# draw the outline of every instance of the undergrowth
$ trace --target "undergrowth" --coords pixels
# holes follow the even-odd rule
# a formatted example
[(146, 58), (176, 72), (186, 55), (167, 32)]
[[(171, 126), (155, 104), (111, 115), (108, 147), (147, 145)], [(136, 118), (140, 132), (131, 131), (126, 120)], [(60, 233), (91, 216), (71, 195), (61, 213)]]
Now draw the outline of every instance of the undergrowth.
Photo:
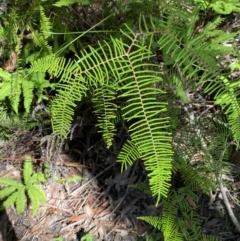
[[(116, 125), (125, 122), (128, 129), (129, 137), (124, 144), (117, 158), (124, 170), (136, 160), (143, 161), (150, 182), (137, 187), (149, 193), (156, 199), (156, 205), (161, 205), (164, 211), (161, 217), (140, 217), (162, 232), (165, 240), (219, 240), (213, 237), (202, 234), (200, 221), (197, 215), (198, 191), (208, 195), (210, 190), (215, 190), (222, 182), (222, 175), (229, 171), (230, 141), (238, 146), (240, 138), (240, 129), (239, 80), (229, 77), (231, 68), (219, 67), (221, 60), (230, 55), (236, 67), (239, 59), (234, 41), (238, 31), (228, 32), (220, 28), (226, 16), (240, 11), (239, 3), (235, 0), (219, 1), (152, 1), (109, 2), (109, 6), (103, 5), (103, 12), (99, 3), (96, 17), (102, 11), (102, 20), (92, 26), (82, 25), (87, 29), (81, 33), (78, 28), (70, 29), (74, 20), (67, 16), (66, 11), (77, 6), (86, 10), (94, 2), (86, 1), (73, 5), (76, 1), (48, 1), (25, 2), (17, 1), (8, 5), (8, 14), (1, 14), (2, 28), (0, 34), (2, 43), (1, 58), (4, 63), (0, 71), (0, 99), (3, 122), (10, 123), (9, 119), (13, 114), (20, 119), (21, 114), (30, 115), (36, 105), (44, 102), (51, 111), (52, 131), (64, 140), (67, 136), (77, 111), (87, 100), (95, 108), (89, 110), (98, 119), (97, 128), (105, 143), (107, 148), (111, 148), (116, 134)], [(35, 198), (37, 192), (41, 193), (40, 200), (45, 201), (43, 194), (35, 183), (41, 180), (33, 172), (29, 162), (25, 162), (23, 174), (24, 184), (11, 180), (0, 179), (8, 187), (1, 191), (3, 198), (7, 198), (3, 203), (4, 208), (14, 203), (19, 213), (23, 211), (27, 192), (34, 207), (32, 213), (36, 214), (39, 203)], [(172, 186), (172, 179), (177, 173), (181, 175), (183, 186)], [(212, 96), (213, 104), (209, 104), (205, 99), (206, 95)], [(218, 105), (222, 111), (210, 112)], [(194, 107), (199, 107), (200, 112), (195, 111)], [(18, 192), (21, 198), (17, 199)], [(108, 8), (113, 3), (112, 9)]]

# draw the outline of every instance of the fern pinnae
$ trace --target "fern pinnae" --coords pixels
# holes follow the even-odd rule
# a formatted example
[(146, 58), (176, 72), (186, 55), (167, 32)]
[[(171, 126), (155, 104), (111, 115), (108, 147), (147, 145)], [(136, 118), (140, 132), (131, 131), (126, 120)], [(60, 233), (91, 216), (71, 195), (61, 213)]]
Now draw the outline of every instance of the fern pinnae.
[(15, 203), (18, 197), (18, 193), (17, 191), (13, 193), (2, 203), (1, 207), (2, 205), (2, 208), (6, 209)]
[(0, 176), (0, 185), (13, 186), (19, 187), (23, 185), (22, 184), (15, 180), (10, 178), (1, 178)]
[(24, 211), (25, 207), (26, 198), (25, 193), (25, 188), (23, 185), (23, 187), (18, 189), (18, 196), (16, 200), (16, 209), (18, 213), (22, 213)]
[(46, 197), (45, 194), (42, 190), (41, 187), (35, 184), (33, 185), (32, 185), (27, 188), (27, 192), (28, 196), (31, 201), (32, 205), (32, 212), (33, 216), (35, 216), (39, 208), (40, 202), (41, 201), (44, 205), (46, 201)]
[(27, 156), (25, 160), (23, 166), (24, 164), (23, 169), (23, 177), (25, 185), (29, 185), (31, 182), (31, 178), (33, 171), (32, 161), (30, 156)]
[(44, 9), (41, 5), (39, 5), (40, 21), (40, 26), (45, 38), (49, 37), (49, 34), (47, 34), (51, 31), (52, 25), (52, 24), (50, 20), (46, 15)]
[(97, 126), (101, 129), (100, 130), (99, 132), (103, 134), (103, 138), (108, 148), (112, 145), (113, 137), (115, 133), (115, 129), (114, 120), (116, 116), (115, 115), (117, 107), (113, 102), (115, 98), (116, 93), (111, 86), (108, 86), (100, 87), (100, 85), (98, 89), (94, 91), (94, 97), (92, 100), (95, 105), (95, 112), (98, 118), (98, 122)]
[(17, 187), (15, 186), (9, 186), (11, 187), (6, 187), (1, 190), (0, 191), (0, 199), (2, 199), (8, 196), (14, 192), (16, 191)]
[(124, 145), (120, 153), (119, 153), (117, 161), (121, 163), (121, 171), (127, 170), (128, 166), (132, 165), (133, 162), (137, 160), (141, 157), (141, 152), (139, 148), (138, 150), (138, 145), (134, 141), (128, 140), (127, 141)]

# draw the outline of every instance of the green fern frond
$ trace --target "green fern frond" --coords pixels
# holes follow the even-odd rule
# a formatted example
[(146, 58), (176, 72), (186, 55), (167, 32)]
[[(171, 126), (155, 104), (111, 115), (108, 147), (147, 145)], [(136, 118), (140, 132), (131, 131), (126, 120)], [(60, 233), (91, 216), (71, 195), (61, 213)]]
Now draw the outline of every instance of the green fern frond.
[(29, 185), (31, 181), (31, 178), (33, 171), (32, 163), (31, 158), (30, 156), (27, 156), (24, 162), (23, 167), (23, 177), (25, 185)]
[(240, 139), (240, 108), (238, 96), (239, 96), (240, 88), (239, 81), (234, 81), (230, 82), (227, 78), (223, 76), (219, 76), (219, 78), (215, 80), (211, 80), (205, 90), (206, 93), (211, 94), (215, 93), (216, 104), (217, 104), (221, 105), (225, 110), (226, 115), (227, 114), (228, 119), (234, 140), (239, 141)]
[(40, 203), (41, 201), (44, 205), (46, 202), (46, 196), (42, 189), (37, 185), (35, 184), (33, 185), (32, 185), (27, 188), (27, 192), (28, 196), (31, 201), (32, 205), (32, 212), (33, 216), (35, 216), (39, 208)]
[[(32, 62), (29, 72), (30, 73), (34, 72), (35, 73), (42, 73), (49, 72), (51, 76), (52, 75), (58, 77), (59, 77), (62, 72), (66, 69), (70, 71), (71, 71), (71, 64), (70, 60), (67, 64), (65, 58), (61, 57), (58, 57), (53, 54), (49, 54), (51, 55), (48, 55)], [(64, 77), (68, 77), (69, 75), (69, 73), (67, 71), (68, 75), (66, 75), (66, 72)]]
[(150, 216), (141, 216), (143, 217), (138, 217), (138, 219), (142, 220), (148, 223), (154, 227), (159, 230), (161, 229), (161, 219), (160, 217)]
[(22, 184), (15, 180), (10, 178), (1, 178), (0, 176), (0, 185), (13, 186), (17, 187), (21, 187), (22, 185)]
[[(109, 95), (108, 86), (114, 86), (115, 81), (118, 83), (117, 90), (121, 95), (118, 97), (127, 99), (126, 105), (122, 107), (122, 117), (128, 122), (135, 122), (129, 129), (133, 141), (138, 144), (138, 148), (141, 153), (140, 158), (144, 160), (146, 168), (149, 173), (150, 184), (153, 195), (157, 197), (157, 203), (162, 195), (167, 195), (171, 173), (171, 136), (167, 129), (169, 125), (169, 118), (163, 115), (166, 111), (166, 103), (157, 100), (156, 96), (165, 93), (153, 87), (156, 82), (162, 82), (161, 78), (156, 76), (156, 72), (152, 70), (157, 65), (147, 63), (152, 54), (145, 46), (140, 35), (134, 33), (128, 26), (126, 31), (122, 33), (126, 40), (125, 42), (120, 39), (111, 38), (111, 43), (98, 44), (98, 48), (89, 47), (91, 53), (84, 51), (81, 58), (63, 72), (61, 82), (58, 86), (58, 94), (51, 107), (52, 116), (53, 130), (62, 137), (66, 137), (68, 131), (72, 120), (76, 100), (80, 101), (85, 94), (87, 89), (98, 89), (100, 85), (104, 90), (100, 96)], [(105, 123), (110, 123), (108, 118), (113, 119), (117, 116), (111, 109), (116, 107), (110, 104), (105, 109), (104, 119)], [(112, 137), (109, 133), (104, 133), (107, 137), (109, 144)], [(103, 127), (103, 120), (99, 125)], [(110, 99), (114, 96), (112, 91)], [(113, 124), (111, 128), (111, 134), (113, 131)], [(110, 110), (110, 115), (105, 113)], [(129, 41), (130, 45), (124, 43)], [(103, 110), (99, 109), (96, 113)], [(108, 131), (105, 127), (104, 131)], [(68, 75), (71, 71), (71, 76)]]
[(33, 31), (32, 34), (32, 38), (35, 45), (41, 47), (44, 51), (45, 49), (46, 53), (50, 55), (52, 53), (52, 49), (51, 46), (50, 46), (45, 38), (46, 37), (42, 34), (44, 33), (40, 33), (37, 31)]
[(9, 196), (8, 197), (2, 204), (1, 209), (3, 208), (6, 209), (15, 203), (18, 197), (18, 192), (19, 191), (15, 192)]
[[(178, 157), (176, 163), (175, 167), (178, 169), (181, 174), (181, 175), (186, 186), (193, 190), (197, 190), (199, 189), (203, 191), (204, 193), (208, 194), (209, 192), (209, 188), (213, 188), (216, 184), (215, 176), (213, 172), (211, 172), (211, 168), (209, 166), (208, 169), (204, 166), (201, 170), (201, 165), (199, 168), (198, 166), (195, 168), (188, 163), (183, 159)], [(205, 177), (203, 180), (203, 174), (205, 173), (204, 177)]]
[(88, 5), (91, 1), (92, 0), (60, 0), (53, 5), (57, 7), (68, 6), (75, 3), (80, 3), (84, 5)]
[(44, 11), (44, 8), (40, 5), (39, 4), (40, 18), (40, 26), (43, 33), (43, 35), (45, 38), (50, 37), (48, 36), (50, 35), (45, 32), (50, 32), (52, 27), (52, 24), (50, 18), (47, 17)]
[(6, 81), (10, 81), (11, 79), (11, 74), (5, 71), (1, 68), (0, 69), (0, 77), (4, 79)]
[(31, 81), (26, 79), (23, 79), (22, 82), (22, 86), (24, 101), (24, 107), (27, 113), (31, 112), (30, 111), (31, 104), (34, 96), (33, 94), (34, 86), (34, 82)]
[(1, 190), (0, 191), (0, 199), (2, 199), (8, 196), (12, 193), (16, 191), (17, 187), (15, 186), (11, 186), (6, 188), (5, 188)]
[(100, 128), (99, 132), (103, 134), (103, 138), (107, 146), (107, 148), (111, 147), (113, 139), (115, 132), (115, 128), (114, 121), (116, 117), (117, 108), (118, 108), (113, 102), (116, 97), (116, 90), (117, 88), (113, 86), (100, 86), (95, 90), (93, 92), (93, 98), (92, 100), (95, 105), (95, 109), (94, 113), (96, 113), (98, 120), (98, 124), (96, 125)]
[(199, 240), (204, 241), (221, 241), (221, 239), (214, 237), (210, 235), (208, 235), (202, 234), (202, 235)]
[(24, 185), (23, 187), (18, 189), (18, 193), (17, 191), (18, 196), (15, 203), (16, 203), (16, 209), (18, 213), (22, 213), (24, 211), (25, 207), (26, 198), (25, 194), (25, 190)]
[(133, 141), (129, 140), (124, 144), (124, 145), (121, 151), (118, 156), (118, 160), (117, 161), (121, 163), (121, 171), (126, 170), (134, 161), (139, 159), (141, 156), (141, 151), (138, 147), (137, 143)]

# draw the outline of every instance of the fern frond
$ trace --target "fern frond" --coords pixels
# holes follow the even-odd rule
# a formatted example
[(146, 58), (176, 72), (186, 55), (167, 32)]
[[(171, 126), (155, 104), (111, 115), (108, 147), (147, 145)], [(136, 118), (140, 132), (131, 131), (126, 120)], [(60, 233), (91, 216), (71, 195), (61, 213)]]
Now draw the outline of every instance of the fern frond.
[(17, 187), (21, 187), (22, 185), (22, 184), (15, 180), (10, 178), (4, 178), (0, 177), (0, 185), (13, 186)]
[[(64, 69), (70, 69), (70, 64), (71, 64), (70, 60), (66, 65), (66, 61), (65, 58), (61, 57), (57, 57), (53, 54), (51, 54), (49, 55), (41, 58), (32, 62), (29, 72), (30, 73), (34, 72), (35, 73), (43, 73), (48, 72), (52, 75), (58, 77), (62, 73)], [(70, 75), (66, 76), (66, 73), (64, 77), (68, 77)]]
[(33, 31), (32, 34), (32, 38), (34, 42), (35, 45), (41, 47), (44, 51), (45, 49), (46, 53), (50, 55), (52, 53), (52, 49), (51, 46), (50, 46), (45, 38), (45, 36), (41, 33), (40, 33), (37, 31)]
[(37, 185), (32, 185), (27, 188), (27, 192), (28, 196), (31, 201), (32, 205), (32, 213), (34, 217), (39, 209), (40, 201), (44, 204), (46, 203), (46, 198), (45, 194), (41, 188)]
[[(157, 199), (158, 204), (161, 195), (166, 196), (169, 186), (169, 182), (171, 174), (171, 158), (172, 153), (170, 143), (171, 137), (167, 130), (169, 123), (169, 119), (163, 115), (166, 111), (166, 103), (158, 101), (155, 97), (159, 94), (165, 94), (158, 89), (153, 87), (155, 83), (159, 83), (163, 80), (160, 77), (156, 76), (154, 71), (151, 70), (155, 67), (151, 64), (147, 64), (151, 54), (148, 49), (141, 45), (142, 44), (134, 34), (129, 31), (132, 34), (122, 33), (128, 38), (132, 40), (131, 48), (136, 45), (137, 51), (127, 50), (125, 57), (128, 63), (129, 67), (125, 72), (130, 74), (120, 79), (120, 89), (122, 93), (120, 97), (128, 99), (126, 106), (122, 106), (122, 115), (125, 120), (131, 122), (135, 122), (129, 128), (132, 140), (137, 144), (141, 154), (140, 158), (143, 159), (144, 163), (149, 174), (149, 179), (152, 193)], [(136, 59), (138, 59), (138, 64), (134, 64)], [(131, 75), (131, 81), (129, 79)]]
[(100, 86), (95, 90), (93, 92), (93, 96), (94, 96), (92, 100), (95, 105), (95, 109), (94, 114), (95, 112), (98, 118), (98, 122), (97, 126), (101, 129), (99, 132), (103, 134), (103, 138), (108, 148), (112, 145), (113, 138), (115, 130), (114, 120), (116, 119), (116, 115), (117, 109), (118, 108), (113, 102), (116, 97), (116, 90), (117, 88), (113, 86)]
[(0, 69), (0, 77), (4, 79), (6, 81), (10, 81), (11, 79), (11, 74), (5, 71), (1, 68)]
[(34, 86), (34, 82), (30, 81), (32, 80), (23, 79), (22, 82), (22, 88), (24, 100), (24, 107), (27, 113), (31, 112), (30, 111), (31, 104), (34, 96), (33, 93)]
[(206, 93), (210, 94), (215, 93), (216, 104), (217, 104), (221, 105), (225, 110), (226, 115), (227, 114), (228, 119), (234, 140), (239, 141), (240, 139), (240, 108), (239, 99), (238, 97), (240, 92), (240, 88), (239, 81), (236, 81), (230, 82), (227, 78), (223, 76), (218, 76), (220, 77), (216, 80), (212, 80), (205, 89)]
[(68, 6), (75, 3), (80, 3), (84, 5), (86, 5), (90, 3), (92, 1), (90, 0), (79, 0), (81, 1), (77, 0), (60, 0), (53, 5), (57, 7)]
[(24, 211), (25, 207), (26, 198), (25, 194), (25, 190), (24, 185), (23, 187), (18, 189), (18, 193), (17, 191), (18, 196), (15, 203), (16, 205), (16, 209), (18, 213), (22, 213)]
[(6, 209), (15, 203), (18, 197), (18, 192), (15, 192), (9, 196), (2, 204), (2, 206), (5, 210)]
[(17, 187), (15, 186), (9, 186), (11, 187), (2, 188), (4, 189), (0, 190), (0, 199), (2, 199), (8, 196), (12, 193), (16, 191)]
[(28, 155), (25, 159), (23, 166), (23, 177), (25, 185), (29, 185), (31, 182), (32, 181), (31, 178), (33, 171), (32, 163), (30, 155), (29, 157)]
[(121, 163), (121, 171), (126, 170), (134, 161), (139, 159), (141, 156), (141, 151), (138, 147), (137, 143), (133, 141), (129, 140), (124, 144), (124, 145), (121, 151), (118, 156), (118, 160), (117, 161)]
[(161, 218), (160, 217), (150, 216), (141, 216), (143, 217), (138, 217), (138, 219), (142, 220), (148, 223), (154, 227), (159, 230), (161, 229), (161, 223), (162, 225), (161, 220)]
[(1, 83), (0, 84), (0, 100), (3, 100), (10, 95), (11, 91), (11, 83), (9, 81), (5, 81)]
[(52, 27), (52, 24), (50, 20), (46, 15), (44, 11), (44, 8), (40, 5), (39, 4), (40, 20), (40, 27), (43, 33), (43, 35), (45, 38), (50, 37), (48, 36), (50, 35), (45, 32), (50, 32)]
[[(109, 94), (108, 86), (115, 87), (114, 82), (118, 83), (117, 90), (120, 94), (120, 98), (128, 99), (126, 105), (122, 107), (122, 116), (128, 122), (134, 122), (129, 129), (133, 141), (138, 144), (138, 149), (141, 153), (140, 157), (144, 162), (149, 174), (150, 184), (153, 195), (157, 197), (157, 203), (162, 195), (167, 195), (171, 173), (171, 136), (167, 129), (169, 125), (169, 119), (164, 114), (166, 111), (166, 103), (157, 100), (156, 96), (165, 93), (152, 86), (162, 81), (160, 77), (156, 76), (156, 72), (152, 70), (156, 65), (147, 63), (152, 54), (145, 46), (142, 36), (134, 33), (128, 26), (126, 31), (123, 34), (127, 40), (124, 42), (120, 39), (111, 38), (111, 43), (98, 44), (98, 48), (89, 47), (91, 52), (83, 51), (82, 56), (76, 63), (66, 69), (61, 78), (61, 82), (58, 86), (58, 95), (51, 105), (53, 130), (62, 137), (66, 137), (68, 131), (72, 120), (76, 100), (80, 101), (85, 94), (87, 89), (98, 89), (100, 85), (103, 88), (101, 96)], [(112, 114), (114, 106), (108, 104), (107, 108), (105, 107), (104, 121), (98, 124), (104, 127), (103, 123), (109, 123), (109, 116), (111, 120), (117, 115)], [(108, 133), (104, 133), (109, 141), (113, 137)], [(111, 99), (115, 91), (110, 91)], [(98, 109), (95, 113), (103, 111), (102, 109)], [(124, 43), (130, 41), (130, 45)], [(113, 132), (113, 124), (110, 131)], [(109, 130), (105, 128), (103, 128), (105, 132)], [(110, 112), (106, 115), (106, 110)], [(71, 71), (71, 76), (68, 75)], [(102, 108), (102, 105), (97, 108)]]

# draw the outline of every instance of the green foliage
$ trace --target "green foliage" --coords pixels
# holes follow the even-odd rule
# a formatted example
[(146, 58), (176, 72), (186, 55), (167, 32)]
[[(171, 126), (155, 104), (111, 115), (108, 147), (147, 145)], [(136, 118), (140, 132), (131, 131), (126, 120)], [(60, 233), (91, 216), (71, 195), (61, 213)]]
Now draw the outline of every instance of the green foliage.
[(240, 10), (240, 4), (238, 0), (223, 0), (225, 1), (219, 0), (210, 1), (208, 0), (194, 0), (194, 3), (198, 4), (200, 7), (200, 8), (205, 10), (208, 8), (213, 8), (216, 13), (221, 14), (226, 14), (224, 15), (230, 14), (233, 12), (239, 12)]
[(92, 0), (88, 1), (90, 0), (60, 0), (54, 4), (55, 6), (60, 7), (65, 6), (69, 6), (70, 4), (79, 3), (84, 4), (82, 5), (87, 5), (91, 3), (92, 2), (93, 2)]
[(94, 239), (94, 237), (88, 234), (85, 234), (83, 237), (82, 236), (80, 241), (93, 241)]
[[(239, 11), (240, 7), (236, 0), (194, 1), (180, 0), (160, 1), (154, 4), (149, 1), (124, 1), (118, 10), (122, 19), (127, 19), (119, 31), (111, 36), (105, 34), (103, 40), (91, 46), (79, 40), (85, 33), (74, 38), (62, 24), (67, 18), (61, 7), (80, 2), (73, 0), (61, 0), (56, 2), (48, 1), (34, 1), (31, 5), (26, 2), (16, 1), (21, 7), (12, 7), (8, 18), (3, 17), (4, 29), (0, 34), (5, 40), (4, 45), (6, 50), (2, 57), (7, 58), (13, 50), (17, 53), (16, 70), (9, 73), (0, 68), (0, 101), (9, 109), (8, 101), (16, 114), (22, 104), (25, 111), (30, 113), (33, 101), (49, 100), (47, 90), (56, 90), (56, 94), (50, 103), (53, 132), (63, 139), (67, 137), (77, 107), (86, 99), (94, 105), (93, 113), (98, 120), (97, 127), (105, 142), (107, 148), (111, 148), (116, 132), (117, 121), (125, 122), (129, 135), (116, 160), (121, 163), (123, 171), (136, 160), (142, 160), (149, 176), (149, 185), (136, 185), (137, 188), (154, 196), (157, 204), (161, 203), (164, 211), (161, 217), (141, 217), (162, 232), (165, 240), (218, 240), (201, 234), (200, 222), (196, 214), (196, 208), (186, 197), (195, 203), (199, 202), (195, 192), (200, 190), (205, 193), (218, 185), (217, 181), (221, 176), (229, 158), (227, 142), (229, 138), (239, 144), (240, 138), (240, 129), (239, 86), (238, 81), (229, 79), (219, 66), (219, 62), (227, 55), (239, 58), (234, 47), (228, 44), (238, 34), (220, 30), (220, 26), (224, 21), (224, 15)], [(32, 173), (32, 167), (24, 166), (24, 184), (8, 180), (2, 196), (5, 200), (5, 207), (15, 203), (18, 211), (23, 211), (27, 193), (33, 204), (35, 214), (39, 204), (35, 195), (38, 189), (36, 182), (45, 180), (46, 176)], [(217, 104), (223, 108), (226, 119), (220, 118), (217, 114), (203, 115), (192, 111), (195, 101), (192, 97), (199, 89), (212, 96)], [(171, 178), (179, 173), (185, 186), (171, 191)], [(214, 9), (214, 14), (199, 28), (202, 10)], [(162, 68), (154, 62), (156, 48), (161, 51), (164, 62)], [(47, 10), (50, 4), (55, 15), (64, 16), (63, 20), (53, 20)], [(75, 53), (74, 59), (67, 60), (62, 56), (70, 50)], [(118, 30), (119, 26), (110, 25), (119, 21), (115, 20), (105, 25)], [(78, 49), (73, 43), (78, 39), (82, 46)], [(92, 1), (80, 1), (82, 6)], [(237, 61), (231, 68), (239, 68)], [(28, 9), (23, 14), (19, 13), (24, 8)], [(26, 32), (30, 34), (30, 39), (27, 40)], [(63, 33), (63, 37), (58, 37), (59, 32)], [(3, 114), (8, 113), (3, 109)], [(23, 46), (23, 40), (27, 41)]]
[(30, 157), (26, 157), (23, 166), (23, 183), (13, 179), (1, 177), (0, 180), (0, 185), (5, 186), (0, 191), (0, 199), (4, 199), (4, 200), (1, 206), (2, 209), (5, 209), (14, 204), (18, 213), (23, 213), (27, 200), (27, 196), (29, 198), (32, 204), (32, 215), (36, 215), (41, 201), (44, 205), (46, 202), (46, 198), (45, 194), (42, 189), (37, 183), (42, 182), (46, 182), (44, 174), (40, 172), (33, 172), (32, 161)]
[(164, 240), (174, 241), (187, 240), (196, 241), (200, 240), (213, 241), (218, 241), (220, 240), (209, 235), (203, 235), (201, 230), (200, 221), (195, 213), (197, 207), (191, 206), (189, 200), (190, 198), (193, 202), (197, 203), (198, 197), (192, 192), (187, 188), (181, 188), (177, 191), (171, 192), (166, 199), (164, 199), (162, 204), (163, 206), (162, 217), (148, 216), (138, 218), (143, 220), (150, 224), (157, 229), (162, 231), (164, 236)]
[[(171, 175), (171, 161), (170, 156), (172, 155), (170, 142), (171, 136), (167, 130), (169, 120), (164, 114), (166, 111), (166, 103), (157, 100), (156, 95), (165, 93), (153, 87), (154, 83), (159, 83), (162, 81), (160, 77), (156, 76), (156, 72), (151, 69), (157, 66), (151, 63), (147, 63), (152, 54), (144, 45), (144, 41), (141, 40), (141, 35), (136, 34), (127, 27), (127, 31), (122, 31), (123, 35), (130, 44), (126, 44), (120, 39), (111, 38), (111, 42), (101, 44), (96, 48), (90, 48), (91, 53), (83, 51), (82, 56), (85, 56), (74, 63), (69, 65), (63, 72), (60, 83), (57, 87), (59, 92), (52, 104), (51, 112), (52, 112), (53, 131), (64, 138), (68, 132), (76, 105), (76, 100), (80, 101), (85, 96), (90, 94), (95, 105), (95, 112), (98, 118), (98, 125), (108, 147), (111, 146), (114, 133), (114, 121), (117, 115), (117, 111), (121, 112), (124, 119), (128, 122), (134, 122), (129, 129), (131, 136), (131, 141), (138, 144), (138, 152), (132, 152), (138, 155), (133, 157), (144, 159), (146, 168), (149, 172), (151, 191), (158, 201), (161, 195), (166, 196), (169, 186), (169, 182)], [(114, 101), (117, 96), (121, 99), (127, 98), (126, 106), (115, 106)], [(122, 152), (130, 155), (128, 142), (123, 147)], [(121, 153), (118, 160), (121, 161)]]

